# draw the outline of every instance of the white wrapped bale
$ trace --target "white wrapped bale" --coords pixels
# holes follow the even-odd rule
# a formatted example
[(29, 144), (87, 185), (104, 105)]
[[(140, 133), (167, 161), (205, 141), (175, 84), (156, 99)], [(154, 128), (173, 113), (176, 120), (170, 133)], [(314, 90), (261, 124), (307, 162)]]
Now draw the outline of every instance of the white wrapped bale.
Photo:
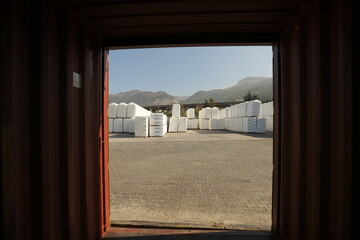
[(167, 125), (158, 125), (156, 126), (150, 126), (149, 132), (149, 136), (152, 137), (160, 137), (164, 136), (167, 132)]
[(256, 132), (259, 133), (266, 133), (266, 118), (257, 118), (256, 128)]
[(219, 117), (219, 109), (217, 107), (213, 107), (212, 109), (211, 107), (211, 118), (216, 119), (220, 118)]
[(117, 118), (126, 118), (127, 116), (127, 104), (122, 102), (123, 103), (118, 104), (117, 109), (117, 115), (116, 113)]
[(266, 130), (269, 131), (273, 131), (273, 116), (268, 116), (264, 117), (266, 118)]
[(111, 103), (110, 105), (109, 103), (108, 110), (108, 117), (114, 119), (112, 118), (116, 118), (117, 113), (117, 109), (118, 105), (117, 103)]
[(180, 109), (181, 111), (180, 107), (180, 104), (173, 104), (172, 109), (172, 117), (180, 117)]
[(192, 119), (196, 118), (195, 117), (195, 109), (194, 108), (190, 108), (186, 110), (186, 114), (187, 118)]
[(204, 116), (202, 117), (209, 119), (210, 119), (212, 115), (212, 111), (210, 107), (206, 107), (204, 110)]
[(109, 121), (108, 127), (109, 133), (113, 133), (114, 131), (113, 127), (114, 125), (114, 119), (110, 118), (108, 119)]
[(225, 108), (225, 118), (231, 118), (231, 109), (232, 108), (229, 107)]
[(187, 122), (187, 129), (198, 129), (199, 121), (199, 119), (188, 119)]
[(200, 119), (204, 118), (205, 110), (203, 109), (202, 108), (199, 112), (199, 119)]
[(239, 106), (239, 112), (238, 117), (245, 117), (247, 112), (248, 102), (242, 102), (244, 103), (240, 103)]
[(166, 125), (167, 123), (167, 116), (165, 114), (161, 113), (154, 113), (156, 114), (151, 114), (150, 119), (150, 125), (154, 125), (152, 126), (158, 125), (156, 126), (162, 125)]
[(218, 119), (212, 118), (213, 119), (209, 119), (209, 125), (208, 129), (211, 130), (217, 130)]
[(187, 120), (189, 120), (185, 117), (180, 117), (178, 121), (178, 132), (186, 132), (187, 130)]
[(121, 118), (117, 118), (115, 119), (114, 120), (113, 127), (113, 131), (116, 133), (122, 133), (123, 131), (123, 119)]
[(169, 121), (169, 131), (168, 131), (169, 133), (176, 132), (178, 131), (179, 119), (178, 117), (171, 117)]
[(134, 133), (135, 129), (135, 119), (125, 118), (127, 119), (123, 119), (123, 132), (126, 133)]
[(219, 111), (219, 119), (224, 119), (225, 117), (225, 108), (224, 108), (220, 110)]
[(258, 118), (254, 117), (244, 117), (243, 120), (243, 125), (242, 123), (243, 128), (243, 132), (248, 133), (255, 133), (256, 131), (256, 119)]
[(199, 129), (205, 130), (209, 129), (209, 119), (205, 118), (201, 118), (203, 119), (199, 119)]
[(151, 113), (151, 112), (136, 104), (132, 102), (127, 105), (127, 115), (126, 113), (127, 118), (135, 118), (137, 116), (145, 116), (150, 117)]
[(256, 117), (260, 116), (261, 106), (261, 101), (257, 100), (252, 100), (254, 101), (250, 101), (247, 103), (246, 114), (247, 117)]
[(230, 123), (231, 119), (229, 118), (225, 118), (225, 128), (223, 129), (227, 130), (231, 130), (229, 129), (230, 127)]
[(217, 125), (217, 129), (220, 130), (224, 130), (225, 128), (225, 119), (223, 118), (219, 119), (218, 118)]
[(149, 118), (145, 116), (136, 116), (135, 119), (135, 124), (134, 129), (135, 137), (148, 137), (149, 128), (148, 130), (148, 128)]
[(274, 115), (274, 111), (273, 102), (272, 100), (271, 102), (263, 103), (261, 107), (261, 116), (264, 117), (268, 116), (272, 116)]

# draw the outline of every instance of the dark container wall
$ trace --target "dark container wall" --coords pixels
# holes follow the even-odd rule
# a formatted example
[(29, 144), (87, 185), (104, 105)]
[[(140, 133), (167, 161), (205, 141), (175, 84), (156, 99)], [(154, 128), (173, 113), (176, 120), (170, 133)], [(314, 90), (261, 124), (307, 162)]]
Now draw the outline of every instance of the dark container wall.
[(284, 239), (350, 239), (352, 196), (351, 188), (352, 184), (352, 101), (351, 22), (350, 6), (348, 1), (320, 1), (310, 5), (290, 27), (280, 35), (279, 44), (280, 48), (281, 96), (281, 134), (282, 144), (281, 161), (280, 236)]
[[(2, 7), (1, 44), (1, 180), (1, 193), (2, 239), (99, 239), (101, 226), (99, 159), (99, 133), (102, 96), (101, 90), (102, 70), (102, 41), (63, 5), (48, 1), (39, 2), (14, 0), (16, 1), (6, 1)], [(81, 88), (73, 87), (73, 72), (81, 74)]]

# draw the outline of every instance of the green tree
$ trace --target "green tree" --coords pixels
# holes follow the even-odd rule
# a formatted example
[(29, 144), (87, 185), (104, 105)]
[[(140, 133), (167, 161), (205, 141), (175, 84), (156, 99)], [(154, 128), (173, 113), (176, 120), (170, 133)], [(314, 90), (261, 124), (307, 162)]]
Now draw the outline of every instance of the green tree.
[(244, 99), (244, 101), (248, 101), (255, 100), (259, 98), (257, 94), (253, 93), (252, 94), (249, 90), (248, 93), (243, 97)]
[(216, 103), (213, 98), (211, 98), (209, 99), (210, 105), (210, 107), (215, 107)]

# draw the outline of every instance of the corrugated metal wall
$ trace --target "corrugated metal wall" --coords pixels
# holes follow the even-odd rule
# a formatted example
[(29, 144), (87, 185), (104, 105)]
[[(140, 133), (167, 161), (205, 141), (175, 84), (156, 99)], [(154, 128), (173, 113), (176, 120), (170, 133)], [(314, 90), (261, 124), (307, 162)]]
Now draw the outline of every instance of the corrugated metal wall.
[(280, 118), (281, 165), (280, 220), (280, 236), (284, 239), (350, 239), (351, 212), (352, 158), (352, 83), (350, 13), (351, 9), (347, 1), (315, 2), (299, 16), (286, 31), (281, 34), (279, 42), (281, 99), (280, 106), (281, 111)]
[[(8, 24), (4, 26), (1, 38), (1, 115), (2, 209), (3, 223), (1, 233), (6, 235), (1, 239), (100, 239), (101, 220), (99, 174), (99, 130), (101, 113), (102, 42), (65, 7), (46, 1), (8, 1), (2, 16)], [(81, 74), (81, 89), (72, 86), (73, 72)]]

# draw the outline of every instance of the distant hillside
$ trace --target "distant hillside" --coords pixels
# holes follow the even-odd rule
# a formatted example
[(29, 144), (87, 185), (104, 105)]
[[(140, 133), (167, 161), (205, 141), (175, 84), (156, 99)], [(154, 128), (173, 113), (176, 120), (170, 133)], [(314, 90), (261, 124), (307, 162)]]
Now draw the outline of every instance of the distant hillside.
[(241, 80), (235, 85), (229, 88), (206, 91), (199, 91), (189, 97), (179, 96), (173, 96), (163, 91), (159, 91), (155, 92), (134, 90), (126, 92), (114, 94), (109, 94), (109, 103), (114, 102), (118, 103), (123, 102), (128, 103), (133, 102), (143, 106), (148, 105), (165, 105), (177, 103), (200, 103), (205, 102), (205, 99), (213, 98), (217, 102), (239, 101), (243, 100), (243, 96), (249, 91), (258, 95), (260, 100), (266, 100), (273, 97), (273, 85), (271, 77), (248, 77)]
[(109, 103), (115, 102), (116, 103), (124, 102), (127, 103), (133, 102), (143, 106), (148, 105), (161, 105), (177, 103), (180, 102), (174, 98), (176, 97), (170, 95), (163, 91), (159, 91), (155, 92), (147, 91), (132, 90), (132, 91), (114, 94), (109, 94)]
[(185, 100), (181, 101), (181, 103), (195, 103), (204, 102), (206, 99), (213, 98), (215, 102), (239, 101), (243, 100), (243, 96), (249, 91), (258, 95), (260, 100), (265, 100), (273, 97), (273, 81), (272, 77), (248, 77), (241, 80), (235, 85), (231, 87), (223, 89), (219, 89), (207, 91), (199, 91), (194, 94)]

